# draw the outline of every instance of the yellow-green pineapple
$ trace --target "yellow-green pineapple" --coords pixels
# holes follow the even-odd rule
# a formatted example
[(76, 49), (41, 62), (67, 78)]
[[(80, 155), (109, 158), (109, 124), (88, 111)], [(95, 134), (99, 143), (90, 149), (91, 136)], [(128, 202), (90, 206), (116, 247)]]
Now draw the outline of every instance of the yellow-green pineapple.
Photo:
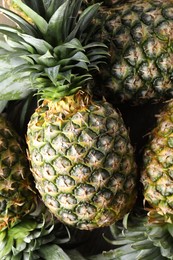
[(157, 126), (152, 130), (147, 147), (145, 149), (144, 154), (142, 174), (141, 180), (143, 184), (144, 188), (144, 197), (146, 202), (148, 202), (151, 208), (151, 212), (150, 214), (152, 219), (152, 212), (156, 212), (155, 211), (164, 217), (165, 222), (173, 223), (173, 173), (173, 115), (173, 102), (171, 99), (165, 106), (163, 110), (157, 117)]
[[(105, 100), (94, 101), (89, 90), (93, 71), (99, 68), (100, 63), (105, 62), (107, 57), (106, 45), (98, 42), (87, 42), (87, 36), (89, 32), (88, 23), (92, 29), (90, 22), (99, 9), (99, 3), (89, 7), (81, 13), (82, 0), (56, 2), (45, 10), (45, 16), (39, 15), (18, 0), (14, 0), (27, 14), (36, 25), (29, 24), (18, 29), (18, 37), (14, 34), (8, 33), (8, 28), (1, 31), (7, 35), (12, 47), (11, 53), (16, 52), (21, 48), (27, 52), (21, 57), (26, 61), (24, 65), (14, 66), (14, 71), (30, 71), (31, 88), (38, 93), (43, 101), (33, 114), (29, 123), (27, 133), (28, 153), (35, 182), (45, 204), (58, 219), (63, 222), (81, 229), (91, 229), (109, 225), (121, 218), (133, 207), (136, 197), (136, 187), (137, 175), (133, 149), (130, 143), (129, 134), (119, 113)], [(12, 18), (11, 12), (7, 14)]]
[(172, 65), (173, 52), (172, 47), (173, 39), (172, 35), (173, 27), (173, 2), (169, 0), (162, 1), (154, 0), (131, 0), (127, 1), (121, 1), (111, 7), (101, 6), (99, 10), (100, 12), (100, 17), (95, 20), (95, 24), (101, 24), (103, 29), (94, 35), (100, 40), (107, 43), (109, 46), (110, 58), (110, 66), (104, 66), (103, 70), (97, 78), (98, 82), (98, 87), (96, 91), (100, 90), (100, 84), (102, 84), (102, 93), (107, 99), (115, 104), (121, 102), (129, 102), (136, 104), (140, 104), (150, 100), (159, 102), (161, 100), (167, 99), (173, 96)]
[(37, 194), (34, 188), (33, 180), (32, 175), (29, 168), (29, 163), (27, 159), (25, 151), (22, 147), (19, 141), (19, 138), (16, 133), (12, 128), (12, 127), (2, 115), (0, 115), (0, 231), (7, 228), (10, 228), (15, 225), (26, 215), (35, 211), (37, 203)]

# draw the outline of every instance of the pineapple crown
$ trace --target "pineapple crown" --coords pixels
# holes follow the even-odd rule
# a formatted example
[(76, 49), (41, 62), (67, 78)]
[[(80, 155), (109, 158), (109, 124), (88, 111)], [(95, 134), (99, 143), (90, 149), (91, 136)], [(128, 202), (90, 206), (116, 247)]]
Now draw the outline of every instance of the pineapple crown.
[(61, 257), (65, 257), (62, 259), (70, 259), (67, 255), (61, 248), (59, 245), (68, 243), (70, 240), (70, 233), (66, 226), (55, 220), (49, 212), (46, 211), (41, 214), (37, 216), (28, 216), (23, 218), (22, 221), (17, 224), (10, 229), (6, 229), (0, 232), (0, 249), (1, 247), (0, 255), (0, 259), (3, 260), (11, 259), (15, 260), (26, 259), (30, 260), (35, 259), (61, 259)]
[(106, 259), (133, 259), (137, 260), (148, 259), (172, 259), (172, 255), (173, 251), (172, 247), (173, 239), (173, 225), (169, 223), (164, 223), (164, 219), (156, 213), (154, 217), (155, 217), (155, 223), (150, 223), (147, 214), (143, 209), (139, 209), (124, 216), (123, 220), (120, 221), (110, 226), (110, 230), (113, 238), (113, 240), (104, 236), (107, 242), (110, 243), (116, 247), (115, 249), (109, 251), (103, 252), (103, 258), (102, 255), (97, 255), (97, 259), (101, 260)]
[(33, 22), (29, 22), (21, 16), (5, 8), (0, 7), (1, 12), (17, 24), (17, 26), (0, 25), (0, 33), (5, 37), (0, 42), (0, 63), (7, 67), (1, 73), (0, 77), (1, 89), (1, 99), (18, 99), (26, 96), (28, 92), (36, 91), (41, 94), (42, 98), (58, 99), (74, 93), (79, 89), (86, 85), (87, 82), (92, 79), (92, 70), (99, 70), (99, 64), (104, 62), (108, 55), (107, 48), (103, 43), (88, 41), (93, 33), (94, 26), (91, 26), (91, 22), (96, 15), (99, 8), (100, 4), (95, 4), (81, 11), (82, 0), (63, 0), (57, 1), (53, 0), (25, 1), (25, 4), (20, 0), (12, 0)]

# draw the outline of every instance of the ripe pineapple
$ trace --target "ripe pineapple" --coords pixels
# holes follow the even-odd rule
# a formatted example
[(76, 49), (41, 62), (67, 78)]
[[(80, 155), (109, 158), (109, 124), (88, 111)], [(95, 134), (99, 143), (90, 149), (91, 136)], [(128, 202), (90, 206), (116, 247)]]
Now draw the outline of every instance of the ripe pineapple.
[(125, 2), (120, 2), (111, 7), (106, 7), (104, 6), (100, 8), (100, 17), (96, 19), (95, 24), (102, 24), (102, 31), (99, 30), (96, 37), (109, 45), (109, 49), (111, 56), (109, 69), (105, 65), (98, 78), (98, 86), (97, 91), (100, 90), (100, 84), (102, 84), (102, 94), (110, 101), (114, 103), (125, 102), (129, 101), (135, 104), (140, 104), (148, 101), (149, 100), (157, 101), (169, 98), (173, 96), (172, 64), (173, 52), (172, 48), (173, 14), (173, 2), (169, 0), (162, 1), (158, 0), (137, 0), (130, 0)]
[[(87, 37), (89, 33), (88, 25), (99, 8), (99, 3), (89, 7), (81, 13), (81, 0), (56, 2), (55, 9), (45, 8), (45, 16), (38, 15), (20, 1), (14, 0), (36, 24), (35, 28), (31, 25), (22, 27), (23, 31), (19, 32), (20, 41), (13, 35), (9, 35), (13, 51), (17, 52), (21, 47), (29, 52), (22, 57), (29, 62), (24, 66), (15, 66), (14, 70), (31, 71), (30, 77), (33, 90), (37, 90), (43, 100), (42, 104), (37, 108), (28, 125), (27, 137), (28, 149), (32, 170), (37, 187), (45, 204), (56, 217), (63, 222), (81, 229), (91, 229), (106, 226), (122, 218), (124, 214), (130, 210), (135, 203), (137, 175), (133, 149), (130, 143), (129, 135), (120, 114), (105, 100), (94, 101), (88, 90), (92, 78), (91, 73), (97, 69), (100, 64), (104, 62), (107, 55), (106, 46), (98, 42), (87, 42)], [(49, 10), (49, 21), (42, 17), (48, 17)], [(3, 33), (9, 34), (3, 29)], [(50, 9), (53, 15), (50, 16)]]
[(166, 104), (164, 109), (158, 116), (157, 121), (157, 125), (150, 134), (149, 142), (144, 152), (144, 159), (141, 179), (144, 187), (144, 195), (145, 199), (152, 207), (150, 214), (152, 218), (152, 211), (155, 211), (164, 217), (166, 222), (173, 223), (173, 180), (172, 176), (173, 158), (173, 146), (172, 142), (173, 130), (173, 122), (172, 118), (173, 108), (173, 99)]
[(0, 231), (8, 227), (9, 228), (13, 226), (17, 223), (26, 215), (30, 213), (35, 210), (37, 201), (37, 196), (34, 190), (32, 176), (29, 167), (28, 161), (26, 157), (23, 149), (19, 143), (19, 138), (10, 125), (2, 115), (0, 115)]

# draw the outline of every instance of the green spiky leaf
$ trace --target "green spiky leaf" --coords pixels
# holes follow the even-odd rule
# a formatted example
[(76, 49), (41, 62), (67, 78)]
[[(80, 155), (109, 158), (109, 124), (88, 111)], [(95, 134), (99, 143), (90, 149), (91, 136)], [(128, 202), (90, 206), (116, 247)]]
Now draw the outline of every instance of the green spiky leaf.
[(66, 41), (69, 41), (74, 38), (78, 36), (76, 35), (82, 35), (82, 34), (87, 27), (89, 23), (90, 23), (94, 16), (98, 11), (100, 5), (98, 4), (94, 4), (96, 5), (93, 5), (84, 10), (80, 16), (77, 22), (75, 27), (74, 28), (71, 32), (66, 39)]
[(50, 260), (55, 260), (59, 259), (64, 260), (71, 260), (67, 254), (57, 245), (48, 245), (43, 247), (38, 251), (40, 251), (40, 255), (43, 259)]
[[(1, 101), (8, 100), (22, 99), (23, 98), (29, 94), (32, 90), (30, 88), (29, 72), (24, 72), (26, 73), (20, 72), (13, 72), (13, 71), (14, 66), (16, 68), (24, 65), (25, 64), (24, 60), (20, 58), (18, 53), (12, 53), (10, 56), (10, 50), (9, 47), (6, 51), (5, 49), (0, 49), (0, 61), (2, 68), (0, 72), (0, 94), (1, 92), (0, 99)], [(0, 46), (2, 46), (6, 43), (0, 41)]]
[(15, 4), (16, 3), (26, 14), (27, 15), (31, 18), (35, 25), (39, 28), (40, 32), (44, 35), (46, 35), (47, 31), (48, 25), (45, 19), (38, 14), (32, 9), (23, 3), (22, 2), (21, 0), (13, 0)]
[(0, 102), (0, 113), (2, 113), (7, 104), (8, 101), (4, 100), (3, 100), (1, 101)]
[[(53, 39), (56, 43), (56, 45), (62, 44), (63, 43), (65, 39), (64, 38), (64, 34), (65, 30), (64, 25), (66, 24), (64, 24), (67, 19), (67, 14), (66, 16), (67, 11), (69, 8), (70, 1), (68, 0), (67, 0), (59, 7), (50, 19), (48, 25), (47, 34), (47, 38)], [(53, 35), (52, 33), (53, 31)]]
[(24, 30), (27, 34), (31, 35), (36, 36), (38, 36), (38, 32), (37, 31), (32, 24), (31, 24), (23, 18), (17, 14), (5, 8), (1, 7), (0, 8), (1, 13), (5, 15), (13, 21), (17, 23), (23, 31)]
[(23, 0), (23, 2), (27, 5), (33, 10), (37, 13), (42, 17), (47, 18), (45, 17), (46, 11), (46, 10), (48, 3), (46, 2), (50, 2), (50, 0), (46, 1), (47, 0), (42, 1), (44, 0), (40, 0), (34, 1), (36, 0), (32, 1), (34, 0)]
[(46, 53), (48, 50), (52, 50), (53, 49), (51, 45), (49, 43), (42, 39), (38, 39), (29, 35), (25, 34), (20, 34), (21, 38), (23, 38), (25, 41), (27, 43), (34, 47), (38, 53), (38, 54), (42, 54), (41, 55)]
[[(24, 22), (24, 26), (20, 29), (2, 25), (0, 28), (0, 32), (6, 36), (6, 42), (9, 49), (1, 45), (0, 48), (4, 49), (9, 52), (10, 59), (15, 53), (19, 56), (16, 58), (24, 62), (20, 64), (13, 64), (9, 72), (8, 76), (3, 73), (0, 79), (3, 99), (16, 99), (24, 97), (31, 93), (37, 91), (43, 94), (44, 92), (48, 94), (49, 98), (53, 98), (64, 95), (69, 95), (83, 87), (82, 84), (85, 86), (88, 80), (92, 79), (92, 75), (88, 76), (91, 71), (99, 69), (100, 63), (103, 63), (107, 55), (106, 46), (100, 43), (91, 43), (87, 46), (85, 43), (85, 30), (97, 12), (99, 7), (98, 3), (89, 7), (83, 12), (80, 12), (81, 0), (71, 1), (73, 0), (63, 0), (56, 4), (55, 2), (42, 2), (46, 11), (45, 5), (49, 8), (53, 8), (51, 12), (53, 13), (48, 22), (34, 11), (38, 8), (35, 6), (33, 10), (20, 0), (13, 1), (30, 17), (35, 25), (30, 26), (28, 22)], [(13, 13), (7, 12), (16, 23), (20, 26), (23, 20)], [(68, 76), (69, 72), (74, 76), (68, 78), (67, 82), (63, 82), (65, 73)], [(75, 86), (76, 81), (75, 76), (78, 82), (81, 76), (81, 83)], [(8, 86), (11, 86), (11, 92), (9, 92)], [(19, 83), (25, 82), (24, 87)], [(34, 27), (35, 31), (31, 31)], [(5, 87), (7, 91), (5, 95)]]

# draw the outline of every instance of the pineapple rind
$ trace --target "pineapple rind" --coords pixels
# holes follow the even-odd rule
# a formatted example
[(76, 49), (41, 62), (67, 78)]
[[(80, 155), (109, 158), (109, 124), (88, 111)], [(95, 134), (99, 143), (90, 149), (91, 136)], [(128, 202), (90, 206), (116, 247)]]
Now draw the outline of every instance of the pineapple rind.
[(173, 223), (173, 192), (172, 188), (173, 182), (172, 176), (173, 160), (172, 152), (173, 146), (172, 147), (173, 127), (173, 120), (172, 116), (173, 106), (173, 102), (171, 99), (165, 106), (163, 110), (158, 116), (157, 125), (150, 134), (149, 142), (144, 152), (144, 158), (143, 163), (142, 176), (141, 180), (143, 184), (144, 188), (144, 196), (146, 201), (160, 214), (164, 217), (166, 222)]
[(81, 229), (91, 229), (109, 225), (119, 219), (132, 208), (135, 202), (136, 194), (136, 168), (133, 150), (130, 144), (129, 136), (121, 117), (106, 101), (100, 101), (94, 102), (90, 101), (87, 95), (77, 93), (76, 95), (66, 97), (58, 102), (53, 102), (49, 100), (45, 100), (32, 116), (28, 126), (27, 140), (33, 174), (37, 184), (37, 187), (47, 207), (63, 222), (77, 227)]
[(173, 15), (172, 16), (173, 2), (168, 0), (164, 1), (149, 0), (145, 1), (141, 0), (137, 1), (133, 0), (128, 0), (130, 1), (117, 3), (111, 8), (103, 6), (100, 7), (100, 17), (95, 22), (102, 25), (102, 32), (99, 30), (96, 38), (108, 44), (111, 59), (110, 60), (110, 66), (105, 66), (96, 80), (98, 80), (98, 89), (102, 84), (102, 93), (107, 99), (115, 104), (122, 102), (130, 102), (136, 104), (140, 104), (152, 100), (156, 102), (167, 99), (172, 97), (173, 94), (172, 89), (173, 85), (172, 80), (172, 59), (173, 53), (171, 45), (172, 45)]
[(0, 161), (0, 230), (10, 227), (14, 225), (21, 220), (22, 217), (34, 211), (36, 207), (37, 201), (37, 195), (34, 187), (31, 173), (29, 168), (29, 164), (25, 154), (25, 152), (21, 145), (20, 146), (19, 138), (10, 125), (2, 115), (0, 115), (0, 154), (1, 152)]

